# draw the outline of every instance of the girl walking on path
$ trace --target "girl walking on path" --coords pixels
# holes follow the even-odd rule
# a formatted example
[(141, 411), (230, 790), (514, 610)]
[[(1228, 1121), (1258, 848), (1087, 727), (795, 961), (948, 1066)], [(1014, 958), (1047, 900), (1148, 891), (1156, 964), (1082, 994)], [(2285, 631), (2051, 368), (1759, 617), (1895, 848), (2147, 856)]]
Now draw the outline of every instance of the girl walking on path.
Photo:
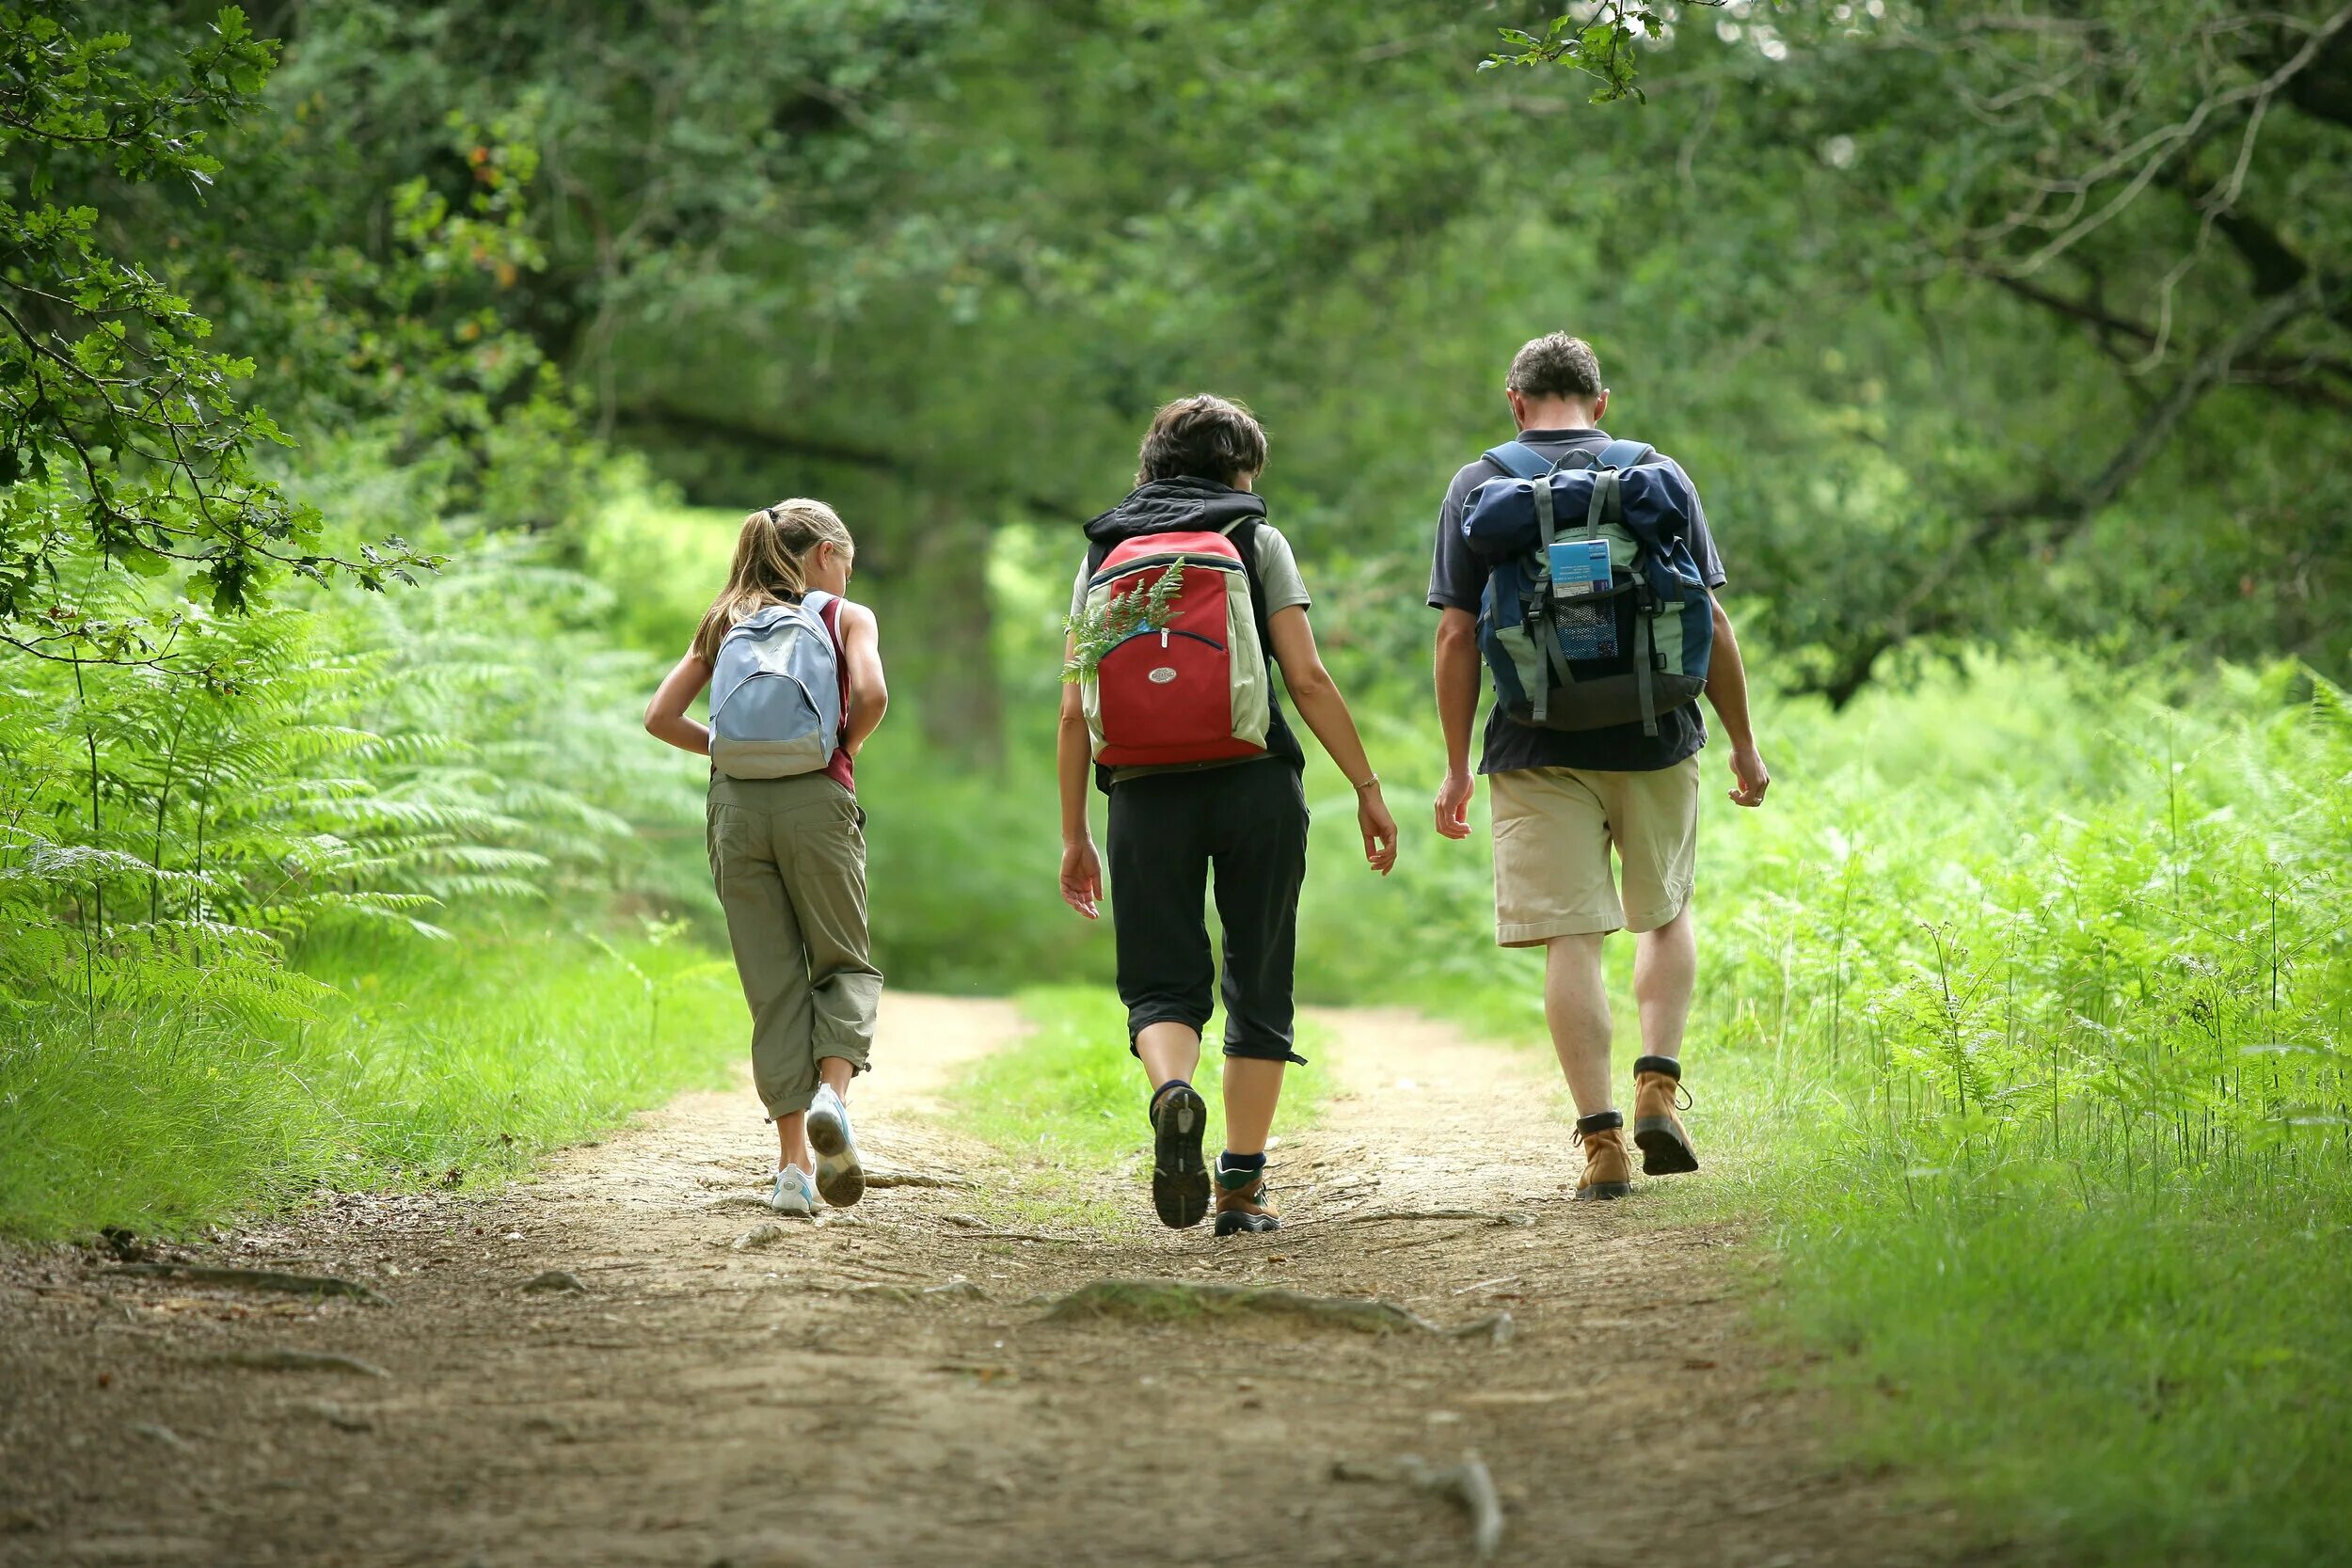
[[(855, 550), (850, 531), (828, 505), (795, 498), (745, 517), (726, 584), (647, 707), (646, 730), (668, 744), (713, 759), (707, 816), (708, 855), (753, 1023), (754, 1081), (780, 1142), (771, 1207), (789, 1215), (813, 1215), (818, 1196), (837, 1207), (856, 1203), (865, 1184), (845, 1102), (853, 1075), (866, 1069), (883, 976), (869, 960), (862, 812), (855, 801), (852, 759), (883, 718), (887, 697), (874, 613), (845, 599)], [(712, 723), (696, 722), (686, 710), (710, 686)]]

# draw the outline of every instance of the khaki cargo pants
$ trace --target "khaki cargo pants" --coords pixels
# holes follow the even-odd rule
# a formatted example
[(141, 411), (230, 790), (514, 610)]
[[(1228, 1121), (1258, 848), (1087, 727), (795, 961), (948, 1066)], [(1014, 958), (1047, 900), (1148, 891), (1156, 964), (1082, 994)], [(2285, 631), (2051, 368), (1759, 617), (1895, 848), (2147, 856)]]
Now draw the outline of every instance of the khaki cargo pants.
[(709, 859), (753, 1024), (752, 1050), (756, 1091), (771, 1118), (805, 1111), (818, 1089), (817, 1061), (831, 1055), (866, 1071), (883, 978), (869, 959), (862, 815), (852, 795), (826, 774), (813, 773), (773, 780), (743, 781), (713, 776), (707, 816)]

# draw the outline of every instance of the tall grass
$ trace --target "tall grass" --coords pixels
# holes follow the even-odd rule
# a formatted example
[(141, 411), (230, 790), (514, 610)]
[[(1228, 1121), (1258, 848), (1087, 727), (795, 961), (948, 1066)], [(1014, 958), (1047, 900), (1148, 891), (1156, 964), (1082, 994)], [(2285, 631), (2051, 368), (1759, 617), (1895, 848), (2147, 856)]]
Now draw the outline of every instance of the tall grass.
[[(2074, 1562), (2297, 1562), (2344, 1560), (2336, 1477), (2352, 1451), (2352, 1418), (2332, 1396), (2352, 1371), (2352, 1081), (2344, 1053), (2352, 1020), (2352, 726), (2341, 690), (2293, 667), (2186, 680), (2056, 656), (1983, 661), (1908, 693), (1874, 693), (1836, 718), (1804, 705), (1769, 707), (1761, 731), (1778, 783), (1761, 813), (1708, 800), (1701, 847), (1702, 978), (1686, 1056), (1702, 1149), (1747, 1150), (1670, 1201), (1766, 1221), (1781, 1270), (1777, 1313), (1849, 1393), (1836, 1442), (1968, 1499), (1978, 1533)], [(1399, 871), (1399, 904), (1320, 882), (1305, 922), (1319, 984), (1447, 1010), (1502, 1038), (1542, 1039), (1537, 958), (1492, 949), (1486, 848), (1422, 842)], [(1630, 1028), (1622, 942), (1614, 943), (1620, 1026)]]
[[(628, 1023), (631, 980), (588, 936), (618, 908), (707, 902), (707, 879), (674, 872), (645, 832), (700, 827), (694, 786), (649, 752), (633, 720), (651, 665), (587, 629), (611, 594), (529, 548), (480, 542), (443, 580), (394, 599), (317, 601), (229, 622), (189, 611), (166, 657), (134, 666), (0, 657), (0, 1227), (47, 1236), (105, 1221), (180, 1228), (280, 1200), (319, 1180), (368, 1183), (500, 1167), (709, 1069), (711, 1044), (739, 1037), (712, 1003), (690, 1034)], [(140, 588), (91, 568), (80, 594), (126, 616), (149, 609)]]
[[(387, 942), (351, 933), (305, 944), (301, 969), (312, 988), (298, 1017), (257, 1020), (160, 1000), (102, 1009), (94, 1041), (78, 998), (63, 994), (11, 1009), (0, 1053), (0, 1226), (34, 1239), (83, 1234), (103, 1225), (174, 1234), (286, 1205), (319, 1190), (464, 1184), (519, 1173), (535, 1154), (595, 1131), (688, 1085), (720, 1085), (744, 1037), (740, 996), (723, 965), (659, 929), (622, 942), (554, 932), (528, 919), (510, 927), (469, 922), (450, 943)], [(760, 1142), (755, 1109), (746, 1097), (746, 1147)]]

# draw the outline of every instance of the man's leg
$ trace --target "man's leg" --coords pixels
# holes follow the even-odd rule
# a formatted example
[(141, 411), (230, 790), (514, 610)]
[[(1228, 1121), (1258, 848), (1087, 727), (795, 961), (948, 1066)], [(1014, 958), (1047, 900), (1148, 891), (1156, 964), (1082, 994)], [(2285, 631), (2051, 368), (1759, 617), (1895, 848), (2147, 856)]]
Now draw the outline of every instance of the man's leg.
[(1691, 908), (1698, 803), (1698, 760), (1694, 756), (1673, 768), (1653, 772), (1617, 775), (1610, 781), (1613, 831), (1620, 856), (1629, 925), (1638, 934), (1633, 980), (1645, 1053), (1635, 1061), (1634, 1137), (1648, 1175), (1680, 1174), (1699, 1168), (1694, 1149), (1678, 1112), (1681, 1072), (1679, 1057), (1694, 989), (1696, 962), (1695, 923)]
[(1602, 934), (1555, 936), (1547, 944), (1545, 1010), (1554, 1050), (1581, 1118), (1613, 1110), (1610, 1059), (1613, 1027), (1602, 962)]
[(1586, 1160), (1575, 1195), (1579, 1200), (1619, 1197), (1629, 1192), (1629, 1168), (1624, 1147), (1623, 1117), (1613, 1106), (1610, 1086), (1612, 1022), (1600, 960), (1605, 933), (1622, 927), (1626, 921), (1610, 871), (1610, 820), (1597, 786), (1606, 777), (1547, 768), (1492, 774), (1498, 940), (1503, 946), (1546, 946), (1545, 1012), (1557, 1056), (1580, 1113), (1577, 1130)]
[(1678, 1059), (1694, 988), (1696, 962), (1695, 928), (1688, 900), (1668, 924), (1638, 936), (1632, 982), (1645, 1056), (1657, 1058)]

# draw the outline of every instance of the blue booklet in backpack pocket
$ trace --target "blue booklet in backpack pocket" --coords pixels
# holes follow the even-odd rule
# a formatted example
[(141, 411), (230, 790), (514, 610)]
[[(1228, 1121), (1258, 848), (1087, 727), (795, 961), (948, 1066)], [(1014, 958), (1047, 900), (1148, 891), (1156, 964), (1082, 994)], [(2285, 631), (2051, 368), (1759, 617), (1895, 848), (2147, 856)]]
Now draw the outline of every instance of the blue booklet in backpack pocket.
[(1579, 538), (1556, 541), (1549, 546), (1549, 565), (1556, 596), (1573, 596), (1607, 588), (1612, 582), (1609, 544), (1602, 538)]
[(1572, 659), (1613, 658), (1617, 652), (1615, 606), (1612, 598), (1579, 604), (1578, 599), (1604, 594), (1613, 584), (1608, 541), (1597, 538), (1558, 539), (1549, 547), (1554, 614), (1565, 656)]

